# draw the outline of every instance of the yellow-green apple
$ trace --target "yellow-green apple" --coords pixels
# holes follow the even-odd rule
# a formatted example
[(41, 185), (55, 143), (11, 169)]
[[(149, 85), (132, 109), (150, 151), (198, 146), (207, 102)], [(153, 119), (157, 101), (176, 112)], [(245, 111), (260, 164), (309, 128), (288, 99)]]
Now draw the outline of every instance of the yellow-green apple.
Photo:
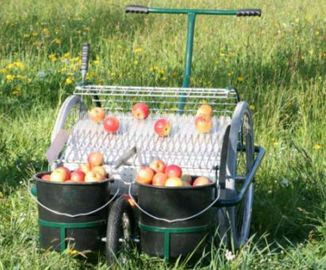
[(45, 174), (43, 175), (42, 175), (41, 179), (47, 181), (51, 180), (50, 179), (50, 174)]
[(104, 124), (104, 130), (109, 133), (113, 133), (117, 132), (120, 126), (120, 122), (119, 121), (116, 117), (112, 116), (107, 116), (104, 120), (103, 126)]
[(213, 114), (213, 110), (211, 106), (208, 104), (204, 104), (200, 106), (197, 111), (196, 116), (201, 116), (199, 115), (206, 117), (211, 118)]
[(70, 181), (75, 182), (84, 182), (85, 180), (85, 173), (82, 171), (78, 169), (74, 171), (71, 174)]
[(86, 174), (87, 172), (91, 171), (91, 165), (87, 163), (88, 164), (81, 164), (77, 170), (81, 170), (82, 172)]
[(108, 177), (108, 175), (104, 167), (102, 166), (96, 166), (92, 168), (92, 171), (101, 175), (102, 175), (102, 176), (104, 179)]
[(91, 171), (90, 171), (86, 173), (85, 178), (85, 182), (89, 183), (92, 182), (100, 182), (106, 178), (102, 176), (103, 175), (97, 172)]
[(166, 180), (165, 185), (167, 187), (179, 187), (184, 186), (182, 179), (178, 177), (170, 177)]
[(63, 182), (69, 180), (71, 174), (69, 169), (63, 166), (62, 166), (53, 170), (50, 176), (50, 181), (59, 182)]
[(165, 173), (159, 172), (155, 174), (152, 180), (152, 185), (155, 186), (165, 186), (165, 183), (168, 178), (168, 177)]
[(201, 186), (208, 185), (212, 184), (212, 181), (208, 178), (203, 176), (199, 176), (201, 177), (198, 177), (194, 180), (192, 185), (195, 186)]
[(137, 119), (142, 120), (147, 118), (149, 114), (150, 113), (149, 108), (147, 104), (143, 102), (139, 102), (141, 103), (136, 103), (132, 108), (132, 115)]
[(179, 166), (172, 164), (170, 165), (169, 165), (165, 167), (165, 171), (164, 171), (168, 176), (169, 177), (177, 177), (181, 178), (182, 176), (182, 170)]
[(171, 124), (167, 119), (161, 118), (156, 121), (154, 125), (154, 129), (155, 133), (161, 137), (165, 137), (169, 135), (171, 131)]
[(98, 166), (102, 166), (104, 163), (104, 155), (100, 152), (90, 152), (92, 153), (88, 154), (87, 161), (91, 168)]
[(200, 115), (195, 117), (195, 126), (196, 130), (200, 133), (207, 133), (211, 130), (213, 125), (212, 124), (212, 120), (211, 118)]
[(138, 183), (147, 184), (151, 184), (153, 178), (155, 173), (154, 170), (147, 166), (142, 166), (137, 173), (136, 180)]
[(160, 172), (164, 172), (166, 166), (164, 162), (162, 160), (157, 159), (153, 160), (149, 165), (151, 169), (152, 168), (156, 173)]
[(92, 109), (88, 111), (89, 118), (93, 121), (97, 123), (98, 123), (104, 120), (105, 116), (105, 112), (103, 108), (99, 107), (96, 107), (92, 108)]

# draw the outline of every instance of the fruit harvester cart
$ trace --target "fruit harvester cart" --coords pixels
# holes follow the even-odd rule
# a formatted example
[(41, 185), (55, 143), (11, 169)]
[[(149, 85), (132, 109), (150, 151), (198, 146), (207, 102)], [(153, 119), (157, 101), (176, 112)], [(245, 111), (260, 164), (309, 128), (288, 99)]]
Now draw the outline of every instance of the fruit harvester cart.
[[(126, 6), (126, 13), (150, 13), (183, 14), (188, 15), (188, 26), (183, 87), (174, 88), (92, 85), (82, 84), (76, 87), (74, 94), (66, 99), (58, 114), (51, 138), (52, 143), (47, 154), (51, 169), (63, 164), (71, 170), (86, 162), (88, 152), (101, 151), (105, 157), (105, 166), (110, 175), (109, 194), (106, 199), (113, 203), (104, 205), (100, 210), (107, 209), (103, 219), (107, 229), (96, 237), (106, 241), (107, 261), (112, 262), (120, 249), (128, 242), (138, 242), (142, 251), (168, 259), (192, 252), (186, 248), (199, 246), (202, 239), (212, 227), (217, 229), (221, 240), (238, 248), (248, 240), (254, 192), (254, 176), (261, 162), (265, 152), (263, 148), (254, 145), (254, 135), (252, 114), (247, 103), (240, 100), (237, 90), (233, 88), (207, 88), (189, 87), (190, 80), (194, 30), (196, 15), (260, 16), (261, 11), (257, 9), (237, 10), (211, 10), (151, 8), (140, 6)], [(211, 185), (200, 187), (157, 187), (135, 184), (135, 175), (141, 166), (149, 163), (157, 157), (168, 164), (179, 164), (186, 176), (205, 176), (214, 181)], [(110, 134), (104, 131), (102, 124), (92, 122), (86, 112), (92, 106), (100, 106), (106, 110), (107, 115), (113, 115), (119, 119), (120, 127), (117, 133)], [(204, 103), (209, 104), (213, 109), (213, 126), (211, 132), (204, 134), (198, 133), (193, 125), (197, 108)], [(163, 138), (156, 135), (153, 129), (154, 123), (161, 117), (168, 119), (172, 125), (172, 130), (169, 136)], [(150, 114), (146, 120), (136, 120), (131, 113), (131, 107), (137, 102), (145, 102), (150, 108)], [(84, 44), (82, 55), (82, 77), (85, 82), (88, 64), (89, 45)], [(62, 228), (58, 222), (60, 231), (64, 238), (67, 227)], [(96, 212), (91, 210), (88, 214), (92, 215)], [(98, 196), (89, 192), (88, 196)], [(44, 227), (52, 225), (43, 223)], [(40, 205), (39, 212), (44, 207)]]

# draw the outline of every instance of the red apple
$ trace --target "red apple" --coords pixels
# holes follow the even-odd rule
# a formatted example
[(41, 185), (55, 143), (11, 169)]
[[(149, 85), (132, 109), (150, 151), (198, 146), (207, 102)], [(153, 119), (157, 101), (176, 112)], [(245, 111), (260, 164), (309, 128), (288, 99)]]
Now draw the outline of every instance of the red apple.
[(154, 128), (155, 133), (161, 137), (165, 137), (169, 135), (171, 131), (171, 125), (169, 121), (167, 119), (161, 118), (162, 119), (158, 119), (155, 123)]
[(50, 181), (50, 174), (44, 174), (41, 178), (41, 179), (46, 181)]
[(137, 119), (142, 120), (147, 118), (150, 112), (149, 109), (148, 105), (142, 102), (138, 103), (136, 103), (132, 108), (132, 112), (133, 116)]
[(108, 177), (108, 175), (104, 167), (102, 166), (96, 166), (92, 168), (92, 172), (98, 173), (98, 174), (102, 175), (102, 176), (104, 179)]
[(153, 160), (150, 164), (149, 166), (156, 172), (158, 173), (159, 172), (164, 172), (166, 166), (164, 162), (162, 160), (156, 159), (157, 160)]
[(59, 182), (61, 182), (66, 181), (70, 179), (71, 174), (69, 169), (63, 166), (61, 167), (59, 167), (53, 170), (50, 176), (50, 181)]
[(211, 106), (208, 104), (204, 104), (200, 106), (197, 111), (196, 116), (201, 116), (199, 115), (209, 118), (211, 118), (213, 114), (213, 110)]
[(208, 185), (212, 184), (212, 182), (209, 178), (202, 176), (198, 177), (194, 180), (194, 181), (192, 185), (195, 186), (201, 186)]
[(112, 116), (109, 116), (104, 119), (104, 130), (109, 133), (113, 133), (117, 132), (120, 126), (120, 122), (119, 121), (116, 117)]
[(165, 172), (168, 176), (169, 177), (177, 177), (181, 178), (182, 174), (182, 169), (178, 166), (173, 164), (171, 165), (166, 166), (165, 171)]
[(196, 130), (200, 133), (209, 133), (212, 128), (212, 120), (211, 118), (200, 115), (195, 117), (195, 126)]
[(159, 172), (155, 174), (152, 180), (152, 185), (155, 186), (165, 186), (165, 183), (168, 178), (168, 177), (165, 173)]
[(89, 163), (90, 167), (102, 166), (104, 163), (104, 155), (100, 152), (93, 152), (89, 154), (87, 158), (87, 162)]
[(170, 177), (166, 180), (165, 185), (165, 186), (170, 187), (180, 187), (184, 185), (182, 180), (180, 179), (182, 178), (176, 177)]
[(95, 107), (90, 110), (89, 110), (88, 114), (90, 119), (95, 122), (97, 123), (103, 121), (105, 117), (105, 112), (103, 108), (99, 107)]
[(151, 183), (155, 173), (150, 167), (144, 166), (142, 167), (141, 167), (137, 174), (136, 179), (137, 182), (140, 183), (145, 184), (149, 184)]
[(92, 182), (100, 182), (106, 178), (102, 176), (103, 175), (97, 172), (91, 171), (90, 171), (86, 173), (85, 178), (85, 182), (89, 183)]
[(70, 181), (71, 180), (73, 182), (84, 182), (85, 178), (85, 173), (78, 169), (77, 169), (71, 173)]

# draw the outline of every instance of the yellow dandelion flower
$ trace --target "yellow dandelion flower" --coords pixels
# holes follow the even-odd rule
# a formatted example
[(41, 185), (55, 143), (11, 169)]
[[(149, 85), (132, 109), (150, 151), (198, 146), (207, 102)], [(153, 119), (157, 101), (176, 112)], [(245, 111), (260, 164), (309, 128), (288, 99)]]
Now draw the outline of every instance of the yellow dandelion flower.
[(17, 62), (14, 62), (15, 67), (19, 68), (20, 69), (24, 69), (25, 68), (25, 64), (24, 63), (20, 61), (15, 61)]
[(69, 52), (68, 52), (64, 54), (63, 54), (62, 58), (67, 59), (71, 58), (71, 56)]
[(135, 54), (138, 54), (143, 52), (143, 48), (137, 47), (139, 48), (135, 48), (134, 51)]
[(67, 86), (68, 85), (74, 84), (72, 83), (74, 82), (72, 77), (68, 76), (70, 77), (67, 77), (65, 83), (66, 81)]
[(13, 89), (12, 90), (12, 94), (16, 96), (21, 96), (21, 90), (19, 88), (15, 88)]
[(12, 82), (15, 78), (15, 76), (11, 74), (6, 75), (6, 78), (7, 82)]
[(313, 147), (313, 149), (318, 150), (319, 150), (323, 147), (319, 144), (315, 144)]
[(50, 32), (48, 28), (44, 28), (42, 31), (42, 32), (45, 36), (49, 36)]
[(319, 36), (320, 32), (318, 31), (316, 31), (315, 34), (317, 36)]
[(49, 58), (51, 62), (56, 62), (57, 60), (57, 56), (55, 54), (51, 54), (47, 57)]
[(7, 73), (7, 69), (5, 68), (1, 68), (0, 71), (0, 73), (4, 74)]
[(53, 43), (60, 45), (61, 44), (61, 40), (57, 38), (56, 37), (53, 41)]
[(68, 256), (69, 255), (73, 256), (79, 254), (77, 250), (71, 249), (69, 249), (71, 248), (67, 249)]
[(6, 68), (9, 69), (14, 69), (15, 68), (15, 64), (14, 63), (11, 63), (7, 64)]
[(255, 105), (252, 104), (248, 107), (253, 111), (255, 110)]
[(96, 67), (97, 66), (100, 64), (100, 60), (99, 56), (96, 56), (96, 60), (93, 61), (93, 63)]
[(229, 72), (227, 73), (228, 77), (231, 77), (233, 74), (233, 72)]
[(243, 82), (244, 81), (244, 77), (240, 75), (240, 76), (237, 77), (237, 81), (239, 82)]

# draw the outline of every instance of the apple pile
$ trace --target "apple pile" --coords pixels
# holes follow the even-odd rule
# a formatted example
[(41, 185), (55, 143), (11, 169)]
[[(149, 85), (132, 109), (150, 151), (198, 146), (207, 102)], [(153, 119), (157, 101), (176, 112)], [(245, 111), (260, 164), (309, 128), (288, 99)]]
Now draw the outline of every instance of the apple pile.
[(100, 182), (110, 177), (103, 166), (104, 162), (104, 157), (102, 153), (98, 152), (93, 152), (88, 155), (87, 164), (82, 164), (76, 170), (71, 171), (65, 166), (58, 167), (49, 174), (45, 174), (40, 179), (53, 182), (76, 183), (89, 183)]
[(120, 121), (114, 116), (110, 115), (106, 117), (104, 109), (100, 107), (95, 107), (91, 109), (88, 112), (89, 119), (96, 123), (100, 123), (103, 122), (103, 126), (105, 131), (109, 133), (116, 133), (119, 129), (120, 125)]
[(208, 104), (203, 104), (198, 108), (195, 119), (195, 126), (196, 130), (200, 133), (209, 133), (212, 128), (213, 125), (212, 120), (213, 111), (212, 107)]
[(176, 187), (195, 186), (199, 186), (208, 185), (212, 183), (212, 181), (206, 177), (203, 176), (197, 177), (193, 180), (190, 175), (183, 175), (181, 167), (175, 164), (167, 165), (160, 159), (155, 159), (147, 166), (142, 166), (137, 173), (136, 178), (136, 183), (151, 185), (161, 187)]

